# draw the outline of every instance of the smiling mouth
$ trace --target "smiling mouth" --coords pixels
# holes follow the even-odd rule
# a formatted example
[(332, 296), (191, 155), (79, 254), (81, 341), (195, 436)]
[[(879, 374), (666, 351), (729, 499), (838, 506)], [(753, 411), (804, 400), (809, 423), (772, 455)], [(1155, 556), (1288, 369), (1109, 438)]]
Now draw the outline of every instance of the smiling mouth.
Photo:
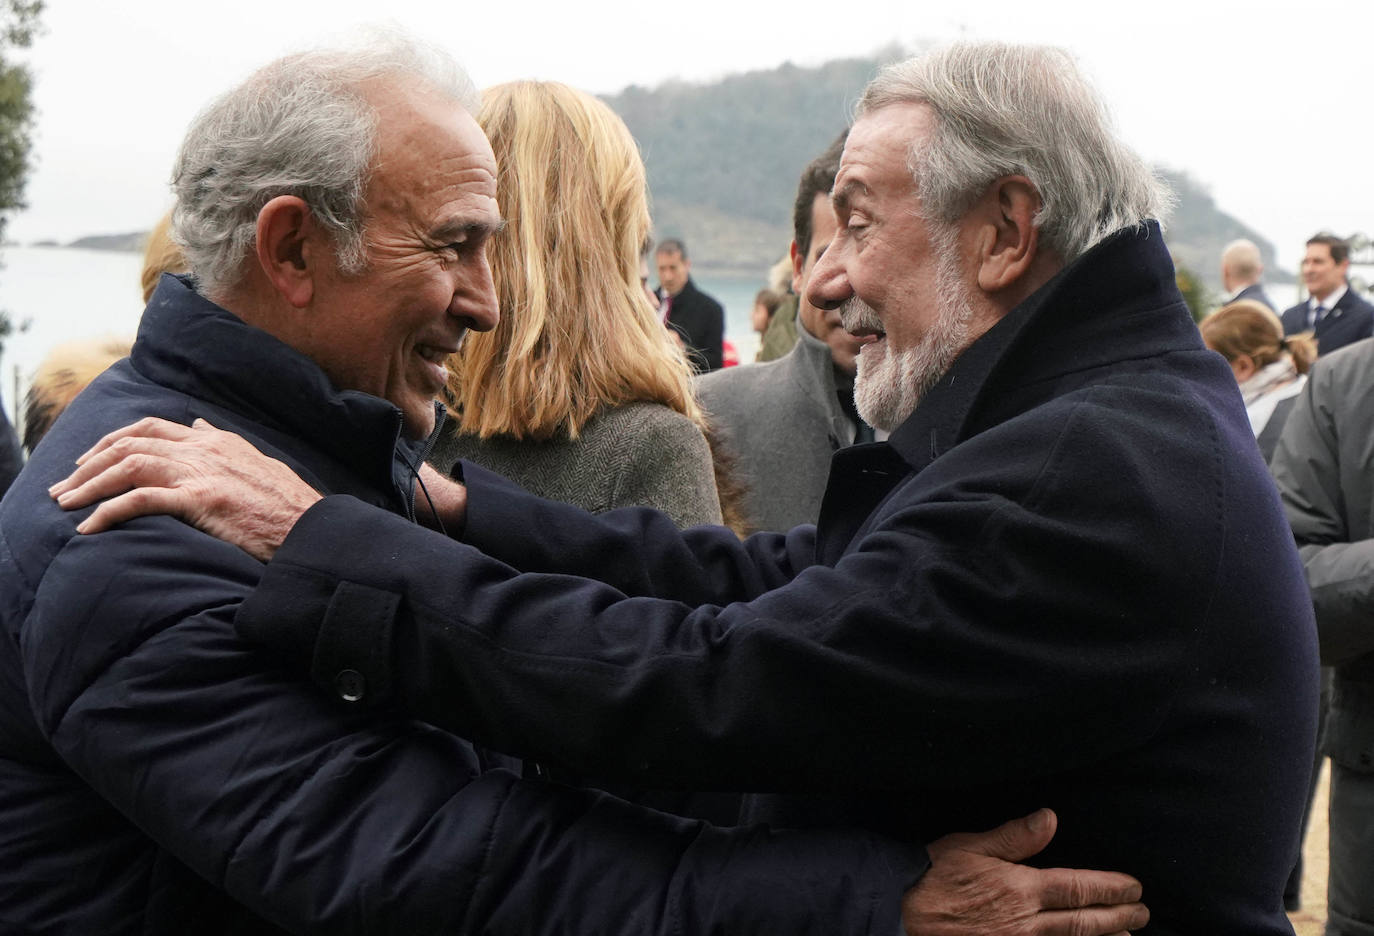
[(859, 345), (864, 345), (876, 342), (885, 339), (886, 332), (879, 330), (859, 329), (847, 332)]
[(448, 348), (426, 345), (417, 345), (415, 349), (416, 353), (428, 362), (439, 365), (444, 365), (449, 357), (458, 350), (458, 347)]

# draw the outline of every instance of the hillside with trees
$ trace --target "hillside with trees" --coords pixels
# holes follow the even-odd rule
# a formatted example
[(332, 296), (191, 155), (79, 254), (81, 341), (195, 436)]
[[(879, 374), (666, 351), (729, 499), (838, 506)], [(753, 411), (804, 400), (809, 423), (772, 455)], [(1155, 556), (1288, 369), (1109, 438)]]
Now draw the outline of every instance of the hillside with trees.
[[(640, 145), (647, 166), (657, 237), (682, 237), (697, 265), (759, 275), (785, 253), (791, 235), (791, 209), (800, 170), (844, 128), (862, 88), (881, 66), (906, 54), (892, 47), (871, 57), (839, 60), (806, 69), (788, 63), (771, 70), (735, 74), (709, 84), (668, 83), (653, 89), (633, 86), (604, 100), (622, 116)], [(1178, 171), (1160, 170), (1179, 198), (1166, 238), (1179, 264), (1192, 270), (1206, 284), (1219, 291), (1219, 255), (1226, 241), (1246, 236), (1260, 246), (1270, 280), (1292, 280), (1276, 266), (1273, 246), (1243, 222), (1219, 210), (1204, 184)]]

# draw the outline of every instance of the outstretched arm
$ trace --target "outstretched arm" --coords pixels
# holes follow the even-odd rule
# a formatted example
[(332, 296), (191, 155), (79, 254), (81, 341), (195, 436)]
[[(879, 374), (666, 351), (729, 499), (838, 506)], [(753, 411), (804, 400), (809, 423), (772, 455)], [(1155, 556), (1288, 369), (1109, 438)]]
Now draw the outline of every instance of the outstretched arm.
[[(240, 633), (305, 666), (331, 692), (344, 669), (361, 673), (371, 687), (362, 705), (398, 702), (422, 718), (500, 750), (539, 758), (585, 774), (662, 787), (771, 791), (894, 790), (1028, 776), (1099, 760), (1153, 732), (1171, 685), (1158, 674), (1186, 649), (1188, 633), (1128, 614), (1103, 629), (1096, 602), (1113, 600), (1111, 580), (1086, 579), (1068, 614), (1042, 618), (1037, 640), (1029, 642), (993, 587), (1013, 559), (1029, 606), (1064, 600), (1051, 572), (1056, 551), (1034, 547), (1041, 537), (1059, 535), (1053, 516), (1000, 510), (1003, 498), (929, 498), (905, 510), (832, 567), (812, 565), (794, 573), (797, 538), (754, 537), (742, 545), (728, 531), (701, 527), (681, 533), (656, 511), (622, 510), (597, 517), (526, 495), (473, 497), (487, 483), (472, 469), (465, 536), (483, 527), (482, 552), (346, 496), (327, 497), (302, 514), (235, 619)], [(940, 532), (953, 524), (992, 530), (1019, 547), (1016, 554), (943, 543)], [(1130, 700), (1113, 715), (1070, 732), (1045, 732), (1042, 726), (1077, 719), (1084, 697)], [(952, 461), (942, 473), (975, 490), (978, 480)], [(1057, 497), (1080, 497), (1066, 471), (1057, 473)], [(1120, 529), (1097, 530), (1109, 550)], [(1065, 644), (1077, 648), (1073, 665), (1066, 665)], [(809, 757), (819, 744), (832, 756)], [(1139, 652), (1118, 652), (1129, 641)]]

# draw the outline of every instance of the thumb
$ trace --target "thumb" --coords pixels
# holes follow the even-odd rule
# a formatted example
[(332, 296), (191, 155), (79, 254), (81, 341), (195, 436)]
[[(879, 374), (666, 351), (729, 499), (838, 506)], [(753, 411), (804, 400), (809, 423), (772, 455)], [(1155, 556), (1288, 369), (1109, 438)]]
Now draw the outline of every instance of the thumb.
[(1046, 807), (1029, 815), (1006, 823), (992, 830), (975, 836), (967, 846), (967, 850), (1010, 862), (1021, 862), (1043, 850), (1053, 838), (1057, 828), (1057, 818), (1054, 812)]

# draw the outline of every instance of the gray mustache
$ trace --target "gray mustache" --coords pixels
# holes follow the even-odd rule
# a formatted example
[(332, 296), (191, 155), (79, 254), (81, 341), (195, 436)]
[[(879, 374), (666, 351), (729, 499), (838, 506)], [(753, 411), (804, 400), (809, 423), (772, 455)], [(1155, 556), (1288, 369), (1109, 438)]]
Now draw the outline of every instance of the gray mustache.
[(839, 311), (843, 327), (848, 331), (853, 332), (859, 330), (883, 330), (883, 325), (876, 312), (868, 305), (856, 296), (852, 296), (841, 304)]

